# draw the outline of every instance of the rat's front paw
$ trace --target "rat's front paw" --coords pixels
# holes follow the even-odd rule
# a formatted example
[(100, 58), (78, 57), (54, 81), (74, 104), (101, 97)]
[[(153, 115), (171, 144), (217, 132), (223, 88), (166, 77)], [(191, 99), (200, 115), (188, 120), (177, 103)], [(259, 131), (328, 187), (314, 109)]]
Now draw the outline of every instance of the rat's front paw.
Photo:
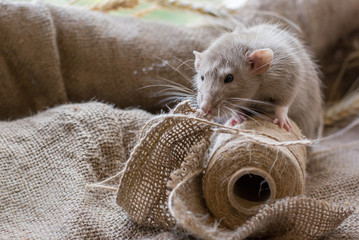
[(279, 125), (280, 128), (284, 128), (283, 127), (289, 132), (292, 126), (288, 117), (288, 106), (276, 106), (275, 109), (275, 118), (273, 122), (275, 124)]
[(283, 128), (287, 130), (287, 132), (288, 130), (289, 132), (292, 127), (292, 126), (288, 117), (287, 116), (276, 118), (275, 119), (273, 122), (275, 124), (276, 124), (281, 128)]
[(225, 125), (233, 127), (234, 126), (237, 124), (239, 124), (248, 119), (246, 117), (242, 115), (239, 115), (235, 117), (231, 117), (225, 124)]

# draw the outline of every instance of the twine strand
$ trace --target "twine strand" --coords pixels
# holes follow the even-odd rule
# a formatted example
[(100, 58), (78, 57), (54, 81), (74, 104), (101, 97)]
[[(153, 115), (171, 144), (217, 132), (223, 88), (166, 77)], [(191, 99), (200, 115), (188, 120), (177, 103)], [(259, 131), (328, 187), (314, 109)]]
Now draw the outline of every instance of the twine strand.
[(274, 141), (270, 142), (264, 141), (258, 138), (252, 131), (244, 130), (226, 126), (215, 122), (193, 116), (182, 114), (169, 114), (157, 116), (150, 120), (146, 125), (151, 124), (152, 122), (168, 118), (176, 119), (181, 120), (190, 120), (199, 122), (213, 127), (217, 127), (216, 131), (222, 133), (231, 134), (241, 136), (246, 138), (250, 141), (258, 144), (262, 144), (268, 146), (281, 146), (304, 145), (311, 145), (317, 143), (319, 139), (313, 140), (306, 139), (304, 140), (288, 141), (278, 142)]
[[(201, 118), (194, 116), (182, 114), (168, 114), (164, 115), (160, 115), (153, 118), (146, 123), (141, 133), (140, 138), (141, 140), (145, 135), (146, 129), (155, 122), (166, 119), (177, 120), (189, 120), (205, 124), (216, 128), (215, 131), (219, 133), (230, 134), (243, 137), (249, 142), (250, 142), (267, 146), (277, 147), (282, 146), (286, 147), (290, 146), (297, 145), (307, 146), (317, 144), (321, 142), (327, 141), (344, 134), (351, 129), (359, 125), (359, 118), (350, 123), (349, 125), (337, 132), (333, 134), (326, 137), (319, 138), (312, 140), (306, 139), (302, 140), (288, 141), (283, 141), (279, 142), (275, 140), (267, 140), (265, 141), (259, 138), (257, 133), (250, 130), (237, 129), (237, 128), (225, 126), (221, 124)], [(122, 176), (123, 170), (116, 174), (106, 179), (101, 182), (94, 184), (87, 185), (87, 187), (94, 188), (100, 188), (111, 191), (117, 191), (117, 188), (102, 185), (116, 178)], [(315, 152), (311, 156), (317, 155)], [(352, 147), (352, 144), (347, 145)], [(329, 151), (328, 149), (323, 152)]]

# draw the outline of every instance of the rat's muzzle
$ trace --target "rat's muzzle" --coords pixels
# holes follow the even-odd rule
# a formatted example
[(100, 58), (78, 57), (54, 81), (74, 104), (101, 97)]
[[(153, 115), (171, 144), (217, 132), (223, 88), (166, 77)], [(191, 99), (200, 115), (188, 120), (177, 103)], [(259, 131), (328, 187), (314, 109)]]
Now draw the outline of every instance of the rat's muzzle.
[(208, 115), (212, 114), (213, 110), (213, 104), (210, 102), (205, 100), (203, 101), (202, 101), (200, 105), (200, 109), (204, 114)]

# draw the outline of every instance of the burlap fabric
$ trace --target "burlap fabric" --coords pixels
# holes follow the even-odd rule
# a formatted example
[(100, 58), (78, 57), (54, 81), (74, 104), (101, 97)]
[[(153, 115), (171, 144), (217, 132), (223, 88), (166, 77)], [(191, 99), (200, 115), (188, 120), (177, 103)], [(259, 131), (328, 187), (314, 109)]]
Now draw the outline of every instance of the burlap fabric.
[[(204, 162), (209, 143), (204, 132), (205, 126), (195, 121), (173, 117), (153, 121), (146, 129), (163, 129), (163, 123), (168, 127), (166, 131), (158, 131), (159, 138), (148, 138), (146, 132), (139, 131), (152, 116), (142, 110), (118, 110), (108, 105), (97, 103), (87, 103), (61, 106), (25, 119), (9, 122), (1, 122), (0, 138), (1, 142), (0, 161), (1, 196), (0, 207), (0, 236), (5, 239), (21, 238), (34, 239), (85, 239), (138, 239), (145, 238), (180, 239), (189, 237), (188, 233), (206, 239), (243, 239), (249, 236), (270, 236), (280, 239), (314, 239), (323, 235), (328, 239), (337, 239), (343, 236), (353, 239), (358, 238), (358, 212), (351, 207), (358, 205), (358, 164), (356, 160), (356, 145), (348, 145), (344, 152), (334, 149), (334, 153), (326, 149), (338, 141), (351, 143), (353, 138), (352, 132), (318, 146), (309, 165), (309, 174), (306, 184), (306, 197), (302, 196), (282, 199), (264, 207), (255, 216), (235, 230), (231, 230), (222, 225), (218, 225), (221, 221), (213, 216), (205, 204), (202, 192), (202, 178)], [(133, 222), (127, 214), (116, 203), (116, 192), (91, 187), (91, 183), (96, 183), (121, 171), (124, 177), (127, 173), (126, 181), (122, 178), (122, 193), (127, 194), (141, 210), (141, 217), (136, 219), (128, 212), (132, 218), (141, 223), (142, 227)], [(163, 159), (174, 160), (165, 163), (159, 159), (151, 158), (152, 164), (136, 158), (140, 164), (134, 167), (133, 163), (125, 162), (128, 156), (130, 160), (139, 153), (143, 154), (151, 148), (153, 153), (164, 154)], [(128, 149), (133, 146), (141, 132), (146, 145), (137, 144), (130, 158)], [(165, 136), (169, 139), (178, 139), (182, 148), (176, 148), (176, 141), (170, 144), (160, 136)], [(123, 192), (123, 186), (134, 187), (134, 192)], [(119, 179), (115, 179), (106, 185), (117, 187)], [(179, 140), (177, 134), (171, 134), (172, 130), (180, 134)], [(131, 171), (125, 171), (131, 164)], [(147, 174), (136, 175), (139, 171)], [(160, 202), (158, 195), (164, 196)], [(189, 128), (182, 128), (187, 125), (193, 126)], [(177, 232), (179, 225), (182, 233)], [(162, 177), (163, 183), (157, 183)]]
[(75, 102), (97, 99), (115, 104), (120, 107), (139, 106), (150, 111), (158, 111), (162, 105), (158, 102), (165, 97), (153, 97), (154, 93), (164, 88), (140, 88), (153, 84), (159, 84), (153, 80), (166, 79), (191, 87), (190, 79), (193, 75), (193, 62), (182, 63), (193, 58), (193, 49), (200, 51), (204, 50), (212, 40), (221, 33), (224, 29), (213, 27), (189, 28), (174, 26), (153, 22), (148, 22), (132, 17), (116, 17), (79, 8), (69, 8), (44, 4), (40, 2), (30, 3), (0, 1), (0, 76), (1, 80), (0, 95), (0, 119), (15, 118), (28, 115), (55, 105), (70, 101)]
[(65, 239), (76, 238), (81, 239), (90, 238), (94, 239), (117, 238), (125, 239), (152, 236), (157, 231), (148, 231), (138, 227), (119, 209), (115, 202), (115, 194), (110, 192), (87, 189), (85, 185), (100, 181), (118, 172), (129, 154), (128, 148), (132, 145), (134, 131), (138, 130), (151, 115), (143, 111), (137, 110), (121, 111), (115, 110), (110, 106), (98, 103), (91, 103), (80, 105), (71, 105), (53, 109), (33, 117), (13, 122), (1, 122), (0, 151), (0, 210), (0, 239)]

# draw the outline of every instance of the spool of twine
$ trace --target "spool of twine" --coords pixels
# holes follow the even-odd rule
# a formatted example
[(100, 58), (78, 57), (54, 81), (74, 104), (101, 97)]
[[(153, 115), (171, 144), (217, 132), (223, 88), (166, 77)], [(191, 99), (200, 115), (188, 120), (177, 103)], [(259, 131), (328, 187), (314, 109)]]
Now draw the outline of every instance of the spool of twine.
[[(244, 223), (251, 216), (257, 213), (262, 206), (262, 204), (271, 203), (276, 199), (302, 194), (304, 191), (304, 182), (306, 162), (306, 147), (302, 145), (280, 146), (274, 146), (264, 145), (240, 136), (235, 136), (228, 134), (218, 134), (215, 140), (215, 144), (211, 151), (207, 168), (205, 173), (203, 186), (206, 203), (212, 214), (228, 227), (233, 229)], [(281, 142), (288, 141), (299, 140), (304, 138), (296, 124), (292, 121), (293, 127), (290, 132), (280, 128), (269, 121), (261, 120), (255, 121), (246, 121), (237, 127), (243, 129), (250, 130), (264, 141), (276, 141)]]

